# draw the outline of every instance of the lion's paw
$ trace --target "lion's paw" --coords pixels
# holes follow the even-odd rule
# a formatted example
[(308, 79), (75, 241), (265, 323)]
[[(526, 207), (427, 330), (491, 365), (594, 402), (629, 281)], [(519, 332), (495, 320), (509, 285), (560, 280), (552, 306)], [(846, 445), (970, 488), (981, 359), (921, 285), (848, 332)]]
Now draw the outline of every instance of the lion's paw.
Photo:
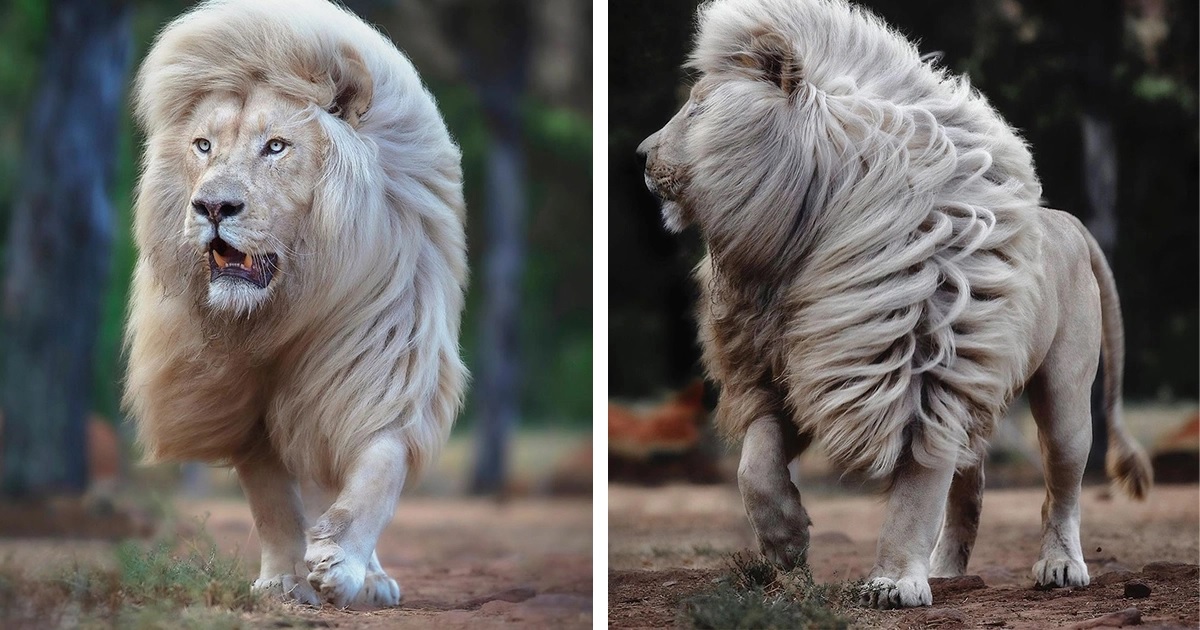
[(768, 561), (784, 570), (789, 571), (799, 566), (805, 566), (809, 547), (809, 535), (806, 527), (796, 528), (790, 528), (786, 525), (758, 531), (760, 550)]
[(895, 581), (885, 577), (877, 577), (870, 580), (862, 589), (860, 599), (860, 606), (882, 609), (903, 608), (921, 606), (930, 606), (932, 602), (932, 594), (927, 580), (911, 577), (905, 577)]
[(362, 588), (366, 577), (366, 564), (350, 557), (341, 546), (326, 539), (311, 543), (305, 555), (305, 562), (310, 570), (308, 581), (323, 601), (329, 602), (336, 607), (345, 608), (351, 604)]
[(1086, 566), (1081, 562), (1065, 557), (1055, 557), (1057, 558), (1042, 559), (1035, 563), (1032, 571), (1038, 587), (1053, 587), (1086, 586), (1091, 582)]
[(397, 582), (384, 572), (367, 573), (362, 587), (354, 601), (354, 608), (380, 608), (397, 606), (402, 598), (402, 592)]
[(259, 578), (253, 582), (252, 591), (257, 594), (287, 602), (292, 602), (320, 607), (321, 601), (308, 581), (298, 576), (290, 574), (285, 574), (269, 578)]

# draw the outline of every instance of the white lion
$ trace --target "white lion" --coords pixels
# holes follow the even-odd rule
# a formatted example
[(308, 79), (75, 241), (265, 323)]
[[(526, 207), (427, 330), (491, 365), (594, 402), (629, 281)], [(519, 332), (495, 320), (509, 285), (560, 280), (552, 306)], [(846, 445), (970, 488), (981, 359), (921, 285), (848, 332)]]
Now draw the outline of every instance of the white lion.
[(763, 554), (786, 569), (805, 561), (809, 521), (785, 466), (815, 438), (837, 465), (891, 480), (888, 508), (864, 602), (879, 607), (930, 605), (929, 575), (962, 575), (974, 543), (982, 497), (984, 442), (1016, 393), (1028, 388), (1045, 458), (1047, 497), (1043, 510), (1043, 544), (1033, 575), (1041, 586), (1084, 585), (1089, 581), (1079, 541), (1079, 492), (1090, 441), (1089, 392), (1103, 347), (1109, 435), (1108, 472), (1133, 496), (1142, 497), (1152, 481), (1148, 461), (1119, 420), (1123, 340), (1115, 284), (1099, 248), (1077, 219), (1040, 206), (1041, 188), (1026, 144), (967, 82), (921, 60), (914, 46), (873, 15), (839, 0), (718, 0), (703, 6), (690, 67), (700, 73), (688, 102), (666, 126), (642, 143), (648, 187), (662, 199), (664, 222), (673, 230), (696, 224), (709, 249), (696, 274), (702, 288), (699, 316), (706, 367), (722, 388), (716, 421), (727, 435), (743, 440), (739, 485)]
[[(440, 450), (459, 407), (465, 372), (457, 351), (466, 269), (460, 153), (411, 63), (383, 36), (349, 12), (322, 0), (213, 1), (203, 3), (165, 27), (142, 66), (136, 82), (135, 112), (147, 139), (135, 210), (136, 265), (127, 335), (130, 360), (124, 400), (151, 460), (200, 460), (233, 465), (245, 490), (262, 544), (262, 565), (255, 589), (309, 604), (388, 606), (399, 603), (401, 589), (383, 570), (373, 550), (392, 514), (406, 478), (417, 474)], [(313, 484), (334, 496), (309, 528), (301, 511), (314, 508), (312, 496), (300, 497), (299, 485)]]

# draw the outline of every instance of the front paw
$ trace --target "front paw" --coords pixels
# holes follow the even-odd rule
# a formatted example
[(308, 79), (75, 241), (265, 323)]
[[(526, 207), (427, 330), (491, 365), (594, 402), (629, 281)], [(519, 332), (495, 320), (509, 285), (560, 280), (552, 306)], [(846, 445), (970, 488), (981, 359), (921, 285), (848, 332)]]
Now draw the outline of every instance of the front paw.
[(298, 576), (290, 574), (285, 574), (267, 578), (260, 578), (254, 581), (252, 588), (252, 593), (282, 601), (317, 606), (321, 606), (321, 601), (308, 581)]
[(353, 608), (380, 608), (397, 606), (402, 598), (402, 592), (397, 582), (385, 573), (367, 573), (362, 587), (354, 601)]
[(756, 528), (760, 550), (764, 557), (771, 563), (785, 571), (806, 565), (810, 539), (807, 525), (800, 525), (793, 521), (777, 521), (770, 524)]
[(1034, 566), (1032, 570), (1037, 586), (1048, 588), (1052, 587), (1085, 586), (1091, 582), (1086, 566), (1081, 562), (1065, 557), (1057, 557), (1048, 559), (1040, 559)]
[(882, 609), (889, 609), (922, 606), (930, 606), (932, 602), (932, 594), (927, 580), (911, 577), (905, 577), (895, 581), (885, 577), (877, 577), (871, 579), (862, 589), (860, 597), (860, 606)]
[(323, 600), (339, 608), (346, 608), (353, 602), (363, 587), (366, 575), (366, 564), (350, 557), (341, 546), (327, 539), (311, 542), (305, 555), (305, 562), (310, 570), (307, 580)]

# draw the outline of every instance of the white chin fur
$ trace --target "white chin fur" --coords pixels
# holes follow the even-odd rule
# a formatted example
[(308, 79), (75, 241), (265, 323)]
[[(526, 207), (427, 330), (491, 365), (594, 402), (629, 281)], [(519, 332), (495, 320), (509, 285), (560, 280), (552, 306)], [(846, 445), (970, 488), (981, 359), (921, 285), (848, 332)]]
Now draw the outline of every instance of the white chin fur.
[(682, 209), (678, 203), (673, 201), (663, 201), (661, 211), (664, 225), (667, 230), (673, 233), (681, 233), (686, 227), (686, 223), (682, 216)]
[(249, 315), (266, 301), (271, 288), (261, 289), (248, 282), (233, 278), (224, 277), (208, 283), (208, 305), (215, 310), (241, 315)]

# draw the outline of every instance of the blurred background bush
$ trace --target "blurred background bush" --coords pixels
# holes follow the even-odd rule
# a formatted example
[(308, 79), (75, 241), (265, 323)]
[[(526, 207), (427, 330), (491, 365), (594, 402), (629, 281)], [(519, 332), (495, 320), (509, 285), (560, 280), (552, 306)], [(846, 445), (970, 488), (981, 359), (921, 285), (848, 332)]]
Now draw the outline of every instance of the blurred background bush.
[[(493, 492), (505, 482), (508, 441), (515, 426), (589, 433), (591, 390), (591, 3), (568, 0), (534, 0), (474, 5), (463, 0), (422, 3), (357, 0), (345, 4), (400, 43), (434, 93), (451, 132), (463, 150), (471, 280), (461, 339), (474, 382), (455, 434), (460, 443), (473, 428), (484, 427), (475, 453), (454, 460), (463, 466), (475, 463), (474, 489)], [(121, 336), (134, 257), (130, 231), (131, 201), (142, 139), (131, 121), (127, 86), (160, 27), (192, 4), (179, 0), (11, 0), (0, 3), (0, 279), (0, 408), (5, 414), (5, 489), (9, 495), (30, 494), (37, 485), (77, 490), (84, 465), (84, 415), (94, 411), (102, 422), (120, 426)], [(59, 470), (28, 473), (30, 445), (48, 431)], [(56, 278), (84, 271), (98, 296), (72, 297)], [(64, 203), (57, 192), (81, 181), (98, 199)], [(80, 236), (76, 231), (95, 232), (87, 251), (60, 246)], [(61, 340), (65, 328), (80, 332)]]

